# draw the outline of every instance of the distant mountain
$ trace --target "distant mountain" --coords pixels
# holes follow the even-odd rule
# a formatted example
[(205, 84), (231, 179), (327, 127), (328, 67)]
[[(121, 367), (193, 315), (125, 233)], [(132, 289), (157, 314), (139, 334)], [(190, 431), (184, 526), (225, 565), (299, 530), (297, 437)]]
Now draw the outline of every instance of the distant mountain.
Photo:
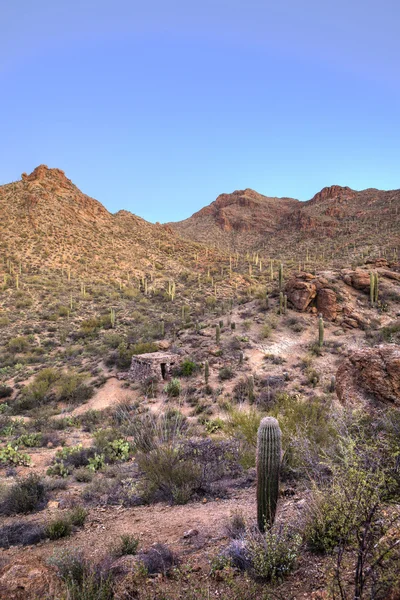
[(367, 247), (369, 244), (396, 247), (400, 244), (400, 190), (384, 191), (369, 189), (358, 192), (349, 188), (334, 185), (321, 190), (311, 200), (304, 202), (290, 198), (273, 198), (262, 195), (250, 189), (236, 191), (230, 194), (222, 194), (212, 203), (185, 220), (168, 224), (171, 228), (184, 238), (216, 246), (240, 250), (273, 247), (280, 245), (287, 247), (289, 243), (310, 245), (313, 240), (318, 244), (323, 240), (334, 240), (337, 245), (353, 243)]
[(0, 187), (0, 249), (4, 266), (9, 259), (14, 263), (25, 262), (36, 269), (69, 267), (80, 273), (93, 272), (104, 277), (141, 277), (145, 271), (151, 276), (169, 278), (184, 271), (204, 273), (211, 267), (218, 269), (227, 264), (227, 253), (257, 251), (266, 258), (291, 261), (294, 266), (312, 255), (315, 264), (345, 263), (359, 259), (370, 254), (394, 256), (400, 245), (400, 190), (384, 191), (369, 189), (358, 192), (346, 187), (335, 186), (324, 188), (306, 203), (292, 198), (270, 198), (249, 189), (221, 195), (213, 202), (184, 221), (162, 225), (150, 223), (124, 210), (112, 214), (99, 202), (83, 193), (59, 170), (40, 165), (29, 175), (23, 174), (20, 180)]
[(115, 276), (116, 272), (125, 277), (141, 273), (147, 269), (153, 269), (156, 261), (168, 272), (182, 269), (181, 263), (177, 264), (172, 255), (183, 256), (187, 253), (193, 256), (195, 251), (194, 244), (178, 237), (170, 228), (149, 222), (126, 211), (111, 214), (101, 203), (81, 192), (65, 175), (63, 171), (40, 165), (30, 175), (22, 174), (21, 180), (0, 187), (0, 248), (3, 258), (15, 262), (29, 262), (30, 267), (71, 267), (80, 272), (90, 271), (107, 276)]

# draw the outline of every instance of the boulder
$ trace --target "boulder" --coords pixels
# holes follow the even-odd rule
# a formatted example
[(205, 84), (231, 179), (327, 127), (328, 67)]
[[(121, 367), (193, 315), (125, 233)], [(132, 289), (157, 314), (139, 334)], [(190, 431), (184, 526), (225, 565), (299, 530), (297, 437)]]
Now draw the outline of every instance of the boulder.
[[(313, 276), (309, 274), (301, 274), (298, 276), (294, 277), (288, 281), (285, 289), (288, 300), (294, 307), (296, 309), (300, 311), (305, 311), (317, 294), (317, 288), (315, 284), (312, 280)], [(309, 280), (311, 276), (311, 281)]]
[(348, 285), (358, 290), (369, 291), (370, 285), (370, 272), (366, 270), (360, 269), (353, 270), (343, 270), (342, 273), (343, 281)]
[(336, 392), (341, 402), (346, 403), (351, 403), (355, 401), (364, 401), (375, 400), (400, 406), (400, 345), (387, 344), (371, 348), (363, 348), (352, 352), (339, 366), (336, 376)]
[(322, 288), (317, 291), (317, 311), (323, 315), (323, 317), (329, 320), (336, 320), (338, 312), (338, 306), (336, 293), (332, 289), (325, 287)]
[(58, 597), (60, 590), (60, 583), (53, 569), (36, 560), (28, 561), (25, 556), (23, 560), (16, 559), (11, 563), (7, 564), (0, 569), (0, 597), (9, 600), (32, 600)]
[(328, 280), (323, 277), (318, 278), (311, 274), (307, 273), (299, 273), (288, 281), (285, 290), (288, 300), (295, 309), (302, 312), (309, 310), (315, 313), (321, 313), (327, 320), (334, 320), (337, 318), (338, 310), (337, 296), (334, 290), (330, 288)]

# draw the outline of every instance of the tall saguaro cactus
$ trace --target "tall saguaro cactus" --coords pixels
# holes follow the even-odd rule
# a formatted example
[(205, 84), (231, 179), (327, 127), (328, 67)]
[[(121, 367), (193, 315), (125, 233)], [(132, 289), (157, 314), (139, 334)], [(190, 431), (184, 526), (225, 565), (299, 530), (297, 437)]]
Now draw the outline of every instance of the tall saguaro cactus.
[(257, 471), (257, 517), (258, 527), (261, 532), (264, 532), (266, 527), (272, 527), (275, 517), (279, 492), (279, 478), (281, 459), (281, 431), (277, 420), (273, 417), (265, 417), (261, 421), (258, 431), (257, 438), (257, 459), (256, 463)]
[(319, 315), (318, 322), (319, 342), (319, 347), (322, 347), (324, 343), (324, 323), (322, 315)]

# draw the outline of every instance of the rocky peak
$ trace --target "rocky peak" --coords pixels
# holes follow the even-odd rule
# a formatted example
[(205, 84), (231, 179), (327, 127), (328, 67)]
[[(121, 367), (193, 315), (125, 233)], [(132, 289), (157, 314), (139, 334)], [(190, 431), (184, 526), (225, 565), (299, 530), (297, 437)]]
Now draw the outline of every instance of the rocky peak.
[(312, 198), (309, 202), (316, 203), (321, 202), (333, 199), (341, 201), (342, 200), (346, 200), (354, 198), (356, 196), (356, 192), (347, 186), (343, 187), (338, 185), (334, 185), (325, 187)]
[(30, 174), (22, 173), (21, 177), (22, 181), (26, 182), (30, 182), (43, 183), (50, 182), (57, 185), (57, 187), (68, 187), (72, 185), (72, 183), (65, 175), (64, 171), (57, 168), (50, 168), (43, 164), (35, 168)]

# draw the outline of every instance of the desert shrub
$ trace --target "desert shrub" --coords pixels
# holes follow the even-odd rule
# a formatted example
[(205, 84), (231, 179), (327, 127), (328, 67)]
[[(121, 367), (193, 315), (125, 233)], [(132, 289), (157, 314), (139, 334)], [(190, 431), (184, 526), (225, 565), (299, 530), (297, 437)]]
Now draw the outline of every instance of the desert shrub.
[(63, 373), (51, 368), (45, 368), (40, 371), (29, 385), (22, 389), (21, 393), (14, 405), (14, 410), (29, 410), (49, 403), (53, 401), (60, 401), (72, 403), (83, 403), (93, 395), (93, 387), (84, 384), (84, 376), (73, 373)]
[(32, 474), (26, 478), (12, 485), (6, 490), (3, 497), (0, 502), (0, 513), (8, 515), (15, 514), (23, 514), (32, 512), (43, 507), (46, 499), (46, 492), (45, 487), (39, 477), (39, 476)]
[(232, 392), (233, 398), (235, 402), (242, 403), (249, 400), (253, 400), (251, 390), (249, 379), (242, 377), (234, 386)]
[(158, 392), (158, 378), (153, 376), (150, 376), (145, 379), (141, 384), (141, 390), (143, 395), (148, 398), (154, 398), (157, 396)]
[(307, 367), (305, 370), (306, 379), (308, 383), (314, 387), (319, 383), (320, 377), (319, 373), (315, 369), (311, 367)]
[(307, 324), (305, 320), (302, 318), (294, 316), (290, 317), (288, 317), (285, 321), (285, 323), (293, 332), (298, 333), (302, 332), (306, 328)]
[(143, 496), (146, 501), (166, 500), (178, 504), (185, 504), (200, 485), (200, 470), (199, 465), (192, 461), (185, 461), (178, 447), (170, 444), (165, 444), (157, 447), (145, 454), (140, 452), (137, 456), (137, 463), (144, 476), (144, 481)]
[(7, 346), (9, 351), (14, 354), (26, 352), (29, 348), (30, 347), (30, 343), (28, 339), (27, 338), (23, 336), (18, 336), (20, 337), (11, 338), (8, 342)]
[(158, 347), (156, 343), (152, 342), (138, 342), (131, 347), (132, 354), (134, 355), (138, 355), (147, 353), (156, 352), (158, 351)]
[(184, 504), (195, 494), (213, 493), (213, 484), (225, 477), (237, 477), (241, 472), (238, 449), (235, 443), (227, 441), (206, 439), (202, 440), (187, 439), (159, 445), (148, 453), (138, 453), (137, 462), (139, 469), (143, 475), (143, 497), (145, 501), (165, 500), (178, 504)]
[(262, 339), (266, 339), (270, 337), (272, 332), (271, 327), (270, 325), (266, 324), (264, 324), (261, 329), (260, 334), (260, 338)]
[(0, 399), (7, 398), (11, 396), (13, 391), (13, 388), (4, 384), (0, 384)]
[(58, 517), (60, 518), (55, 519), (48, 524), (45, 529), (47, 537), (52, 540), (56, 540), (60, 539), (64, 537), (68, 537), (72, 532), (72, 526), (68, 518), (62, 517)]
[(178, 410), (172, 409), (158, 415), (150, 413), (127, 415), (123, 428), (125, 433), (133, 438), (132, 443), (134, 450), (145, 452), (149, 451), (161, 444), (182, 438), (186, 435), (188, 428), (188, 422), (186, 417)]
[(27, 522), (18, 522), (0, 527), (0, 548), (8, 549), (12, 546), (19, 545), (33, 545), (38, 543), (46, 537), (46, 533), (44, 527), (35, 523)]
[(238, 408), (228, 407), (228, 417), (225, 423), (224, 429), (229, 436), (237, 441), (239, 445), (239, 457), (240, 463), (245, 469), (255, 465), (255, 453), (257, 442), (257, 433), (262, 415), (257, 409), (251, 408), (247, 410)]
[(166, 545), (157, 543), (149, 549), (145, 551), (141, 551), (138, 555), (138, 559), (149, 575), (159, 573), (166, 575), (173, 567), (178, 566), (179, 562), (177, 557)]
[(112, 550), (113, 556), (120, 557), (126, 555), (135, 555), (139, 544), (139, 539), (131, 534), (124, 534), (120, 536), (120, 537), (118, 542)]
[(167, 384), (164, 388), (164, 392), (166, 393), (168, 397), (177, 397), (180, 395), (181, 391), (181, 384), (179, 380), (180, 379), (173, 378)]
[(367, 330), (366, 335), (367, 339), (371, 344), (371, 345), (375, 344), (388, 343), (400, 343), (400, 321), (397, 321), (386, 326), (376, 331)]
[(279, 582), (292, 572), (295, 567), (302, 540), (299, 535), (292, 533), (285, 529), (282, 529), (277, 532), (268, 531), (262, 534), (256, 530), (249, 530), (246, 536), (244, 544), (244, 550), (249, 566), (249, 570), (254, 578), (274, 582)]
[(78, 527), (82, 527), (84, 525), (87, 515), (88, 514), (86, 509), (82, 506), (74, 506), (69, 512), (67, 516), (68, 519), (72, 526)]
[(225, 527), (225, 531), (228, 537), (232, 539), (240, 539), (244, 534), (246, 530), (246, 525), (243, 513), (239, 511), (235, 511), (231, 516), (228, 522)]
[(365, 524), (369, 523), (368, 527), (380, 527), (385, 521), (386, 503), (399, 497), (393, 493), (398, 490), (398, 483), (390, 475), (391, 464), (395, 462), (393, 456), (391, 460), (374, 445), (370, 446), (364, 444), (363, 440), (347, 438), (342, 440), (342, 458), (340, 462), (331, 462), (332, 477), (329, 482), (314, 488), (312, 500), (308, 506), (305, 538), (311, 550), (315, 552), (329, 554), (339, 547), (352, 547), (360, 549), (360, 541), (365, 533)]
[(108, 332), (104, 335), (103, 339), (104, 343), (109, 347), (115, 349), (117, 349), (119, 345), (123, 342), (123, 339), (121, 335), (114, 332)]
[(241, 474), (242, 470), (239, 464), (239, 451), (238, 444), (234, 441), (208, 438), (204, 439), (191, 438), (181, 441), (181, 449), (184, 460), (194, 460), (201, 468), (201, 491), (210, 491), (210, 484), (219, 480), (224, 477), (231, 478), (235, 478)]
[(92, 397), (94, 391), (92, 386), (84, 384), (84, 376), (73, 373), (63, 373), (56, 382), (54, 386), (54, 393), (56, 401), (67, 402), (73, 404), (80, 404), (85, 402)]
[(52, 464), (47, 471), (47, 475), (66, 477), (75, 469), (88, 466), (90, 461), (94, 456), (96, 452), (94, 448), (83, 448), (81, 444), (76, 445), (78, 446), (65, 447), (57, 451)]
[(339, 441), (339, 432), (331, 399), (316, 397), (303, 399), (298, 395), (289, 395), (284, 392), (277, 395), (275, 404), (269, 409), (269, 414), (277, 418), (283, 434), (282, 443), (284, 454), (282, 465), (282, 476), (307, 474), (313, 473), (314, 478), (326, 471), (326, 457), (335, 455)]
[(53, 556), (48, 562), (56, 568), (59, 576), (67, 588), (68, 600), (114, 600), (115, 596), (114, 591), (114, 577), (106, 562), (96, 564), (86, 560), (80, 552), (63, 552)]
[(195, 373), (200, 369), (200, 366), (195, 362), (191, 360), (187, 359), (181, 363), (181, 364), (179, 368), (179, 374), (186, 377), (190, 376)]
[(4, 447), (0, 448), (0, 465), (23, 465), (27, 466), (30, 464), (31, 460), (29, 455), (19, 451), (18, 445), (14, 446), (12, 444), (8, 444)]
[(32, 433), (28, 434), (24, 434), (20, 436), (17, 438), (15, 443), (19, 446), (21, 445), (27, 447), (41, 447), (43, 444), (43, 435), (40, 433)]
[(78, 421), (84, 431), (92, 432), (101, 422), (104, 417), (100, 411), (92, 409), (89, 409), (77, 418)]
[(273, 405), (277, 402), (278, 397), (281, 393), (286, 384), (285, 378), (280, 376), (269, 376), (261, 382), (262, 389), (257, 398), (257, 404), (260, 410), (270, 410)]
[(224, 381), (227, 380), (232, 379), (234, 375), (233, 372), (232, 368), (228, 366), (224, 366), (226, 367), (222, 367), (219, 371), (219, 377), (220, 381)]
[(77, 468), (74, 474), (76, 481), (84, 483), (88, 483), (91, 482), (94, 476), (94, 472), (93, 471), (89, 469), (84, 467), (79, 467), (81, 468)]

